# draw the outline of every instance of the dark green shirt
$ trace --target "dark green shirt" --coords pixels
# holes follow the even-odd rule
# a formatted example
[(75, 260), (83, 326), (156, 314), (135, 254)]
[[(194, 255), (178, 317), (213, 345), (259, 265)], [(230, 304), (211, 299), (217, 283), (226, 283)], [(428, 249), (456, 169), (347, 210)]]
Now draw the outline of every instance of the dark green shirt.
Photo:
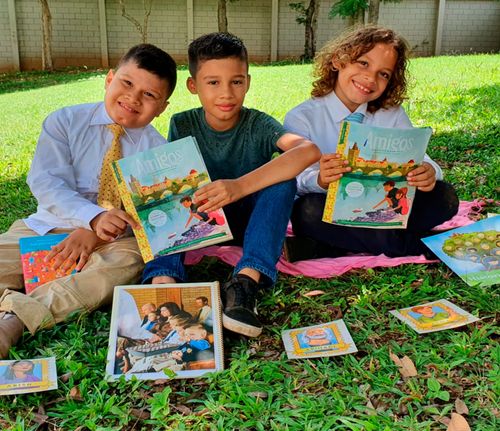
[(239, 121), (235, 127), (229, 130), (221, 132), (214, 130), (207, 124), (202, 107), (175, 114), (170, 121), (168, 140), (172, 141), (189, 136), (195, 137), (212, 180), (223, 179), (234, 179), (252, 171), (270, 161), (273, 153), (279, 150), (276, 144), (279, 139), (286, 131), (280, 123), (267, 114), (254, 109), (242, 108)]

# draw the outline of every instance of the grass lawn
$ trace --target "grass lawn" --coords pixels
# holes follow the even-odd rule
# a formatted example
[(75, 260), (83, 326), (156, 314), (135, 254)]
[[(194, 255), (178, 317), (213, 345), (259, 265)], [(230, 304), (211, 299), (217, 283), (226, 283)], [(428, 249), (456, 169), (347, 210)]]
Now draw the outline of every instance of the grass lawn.
[[(491, 431), (500, 428), (500, 354), (498, 323), (500, 300), (498, 286), (487, 288), (469, 287), (442, 264), (354, 271), (328, 280), (281, 276), (275, 287), (263, 293), (259, 308), (266, 329), (260, 339), (225, 339), (226, 371), (202, 379), (165, 382), (104, 382), (104, 373), (110, 312), (107, 308), (25, 338), (11, 353), (11, 359), (55, 355), (60, 376), (58, 391), (0, 398), (0, 429), (17, 430), (309, 430), (447, 430), (443, 419), (455, 411), (456, 399), (462, 400), (470, 412), (465, 416), (474, 431)], [(446, 178), (456, 186), (461, 199), (490, 198), (498, 200), (500, 116), (500, 54), (415, 59), (411, 63), (412, 82), (410, 100), (404, 105), (414, 124), (435, 129), (428, 153), (444, 168)], [(105, 74), (98, 72), (68, 72), (55, 74), (33, 73), (0, 75), (0, 143), (0, 233), (6, 230), (13, 221), (34, 211), (35, 205), (25, 181), (42, 122), (47, 113), (66, 105), (102, 100)], [(252, 86), (245, 102), (282, 120), (287, 111), (308, 97), (311, 80), (311, 65), (251, 66)], [(280, 338), (281, 330), (334, 320), (341, 313), (359, 350), (348, 356), (300, 361), (287, 361)], [(482, 319), (478, 322), (456, 330), (419, 335), (388, 314), (389, 310), (442, 298), (446, 298)], [(199, 105), (183, 86), (188, 72), (180, 71), (179, 85), (166, 112), (154, 125), (165, 135), (171, 114)], [(231, 268), (217, 261), (209, 259), (189, 269), (192, 281), (225, 280)], [(392, 351), (400, 357), (407, 355), (416, 365), (418, 376), (403, 380), (388, 354)], [(310, 298), (302, 294), (313, 289), (323, 289), (326, 294)]]

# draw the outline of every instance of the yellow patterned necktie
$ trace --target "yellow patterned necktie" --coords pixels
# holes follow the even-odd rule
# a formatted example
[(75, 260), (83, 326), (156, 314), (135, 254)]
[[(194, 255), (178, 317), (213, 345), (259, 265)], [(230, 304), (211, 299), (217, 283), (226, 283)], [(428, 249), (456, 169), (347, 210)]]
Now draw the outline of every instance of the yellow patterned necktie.
[(103, 160), (102, 165), (99, 183), (99, 189), (98, 193), (97, 204), (102, 207), (107, 209), (116, 208), (121, 208), (121, 201), (116, 182), (113, 175), (113, 171), (112, 162), (119, 160), (122, 156), (120, 138), (125, 132), (122, 126), (117, 124), (111, 124), (107, 126), (113, 132), (113, 141)]

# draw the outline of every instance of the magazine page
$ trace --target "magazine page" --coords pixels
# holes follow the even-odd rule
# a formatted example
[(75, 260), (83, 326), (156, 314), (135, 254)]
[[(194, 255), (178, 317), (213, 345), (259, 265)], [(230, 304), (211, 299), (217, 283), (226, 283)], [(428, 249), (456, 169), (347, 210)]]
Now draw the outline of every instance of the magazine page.
[(334, 356), (357, 352), (357, 349), (343, 320), (340, 319), (332, 322), (306, 327), (282, 331), (282, 337), (286, 352), (289, 359), (295, 359), (319, 357)]
[(16, 395), (20, 394), (38, 392), (57, 389), (57, 374), (55, 361), (55, 357), (15, 360), (0, 360), (0, 395)]
[(500, 283), (500, 216), (496, 215), (468, 225), (421, 239), (430, 250), (469, 285), (477, 284), (483, 286), (488, 286)]
[(409, 187), (405, 176), (422, 162), (432, 132), (431, 128), (421, 128), (401, 129), (374, 127), (357, 123), (343, 122), (341, 129), (337, 150), (349, 164), (352, 169), (350, 173), (345, 173), (341, 179), (330, 184), (327, 195), (323, 217), (324, 222), (355, 227), (382, 228), (406, 228), (415, 193), (415, 187)]
[(45, 262), (46, 257), (50, 251), (52, 246), (56, 245), (66, 238), (69, 234), (47, 234), (49, 235), (25, 237), (19, 239), (19, 243), (21, 256), (21, 260), (26, 293), (29, 293), (39, 286), (48, 282), (75, 272), (76, 263), (66, 271), (61, 269), (53, 270), (52, 265), (53, 261), (49, 262)]
[(222, 209), (208, 213), (197, 211), (198, 206), (193, 201), (193, 194), (201, 187), (210, 182), (208, 172), (194, 138), (188, 137), (122, 159), (114, 163), (114, 172), (125, 208), (141, 225), (141, 229), (134, 231), (145, 262), (149, 261), (156, 257), (203, 247), (232, 239), (228, 224)]
[(146, 285), (117, 286), (114, 293), (106, 374), (110, 380), (115, 380), (123, 376), (128, 380), (133, 376), (143, 380), (151, 380), (170, 378), (192, 378), (223, 369), (223, 349), (219, 286), (217, 282), (210, 283), (186, 283), (158, 285)]
[(393, 310), (389, 312), (419, 333), (425, 333), (439, 331), (459, 327), (479, 320), (478, 318), (458, 307), (449, 301), (444, 299), (398, 310)]

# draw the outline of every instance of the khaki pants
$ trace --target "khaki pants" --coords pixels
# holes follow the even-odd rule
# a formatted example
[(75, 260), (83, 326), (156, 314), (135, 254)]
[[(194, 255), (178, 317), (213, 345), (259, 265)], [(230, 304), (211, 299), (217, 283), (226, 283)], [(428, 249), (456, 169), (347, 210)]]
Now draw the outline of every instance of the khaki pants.
[[(83, 313), (92, 311), (103, 305), (111, 303), (114, 286), (132, 284), (138, 281), (144, 266), (135, 237), (122, 238), (99, 247), (92, 253), (87, 263), (81, 272), (66, 276), (39, 286), (28, 295), (23, 293), (24, 286), (18, 238), (38, 235), (26, 226), (23, 221), (17, 220), (6, 233), (0, 235), (0, 311), (7, 311), (15, 313), (32, 334), (39, 329), (51, 327), (75, 312)], [(72, 230), (62, 229), (55, 229), (50, 233), (68, 233)]]

